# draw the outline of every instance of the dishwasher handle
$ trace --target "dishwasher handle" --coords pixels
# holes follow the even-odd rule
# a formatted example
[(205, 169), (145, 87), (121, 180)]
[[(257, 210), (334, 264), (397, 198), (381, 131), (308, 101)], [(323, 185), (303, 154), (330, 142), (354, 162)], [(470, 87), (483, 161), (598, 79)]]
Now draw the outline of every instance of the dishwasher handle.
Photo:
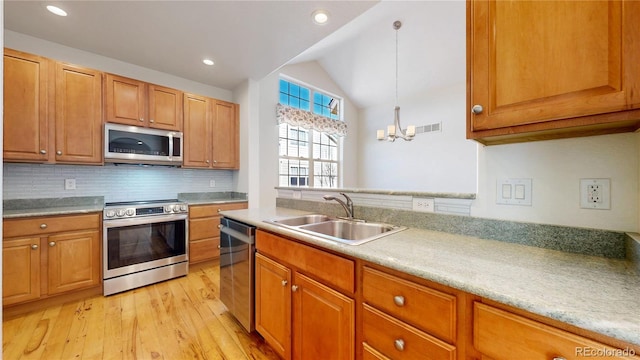
[(250, 236), (246, 234), (235, 230), (227, 226), (221, 225), (220, 228), (220, 232), (224, 234), (226, 234), (233, 238), (248, 244), (253, 244), (254, 240), (253, 236)]

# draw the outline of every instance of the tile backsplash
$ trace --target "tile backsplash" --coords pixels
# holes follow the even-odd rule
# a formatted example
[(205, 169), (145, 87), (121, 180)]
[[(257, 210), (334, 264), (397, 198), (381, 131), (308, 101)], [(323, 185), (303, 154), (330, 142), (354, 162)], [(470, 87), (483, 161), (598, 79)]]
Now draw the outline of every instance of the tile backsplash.
[[(42, 164), (18, 164), (4, 163), (3, 178), (3, 196), (4, 200), (80, 196), (104, 196), (105, 202), (176, 198), (178, 193), (193, 192), (218, 192), (233, 191), (233, 170), (210, 170), (190, 169), (156, 166), (120, 165), (107, 164), (103, 166), (54, 165)], [(76, 179), (76, 190), (64, 190), (65, 179)], [(212, 179), (215, 183), (215, 187), (209, 187)]]

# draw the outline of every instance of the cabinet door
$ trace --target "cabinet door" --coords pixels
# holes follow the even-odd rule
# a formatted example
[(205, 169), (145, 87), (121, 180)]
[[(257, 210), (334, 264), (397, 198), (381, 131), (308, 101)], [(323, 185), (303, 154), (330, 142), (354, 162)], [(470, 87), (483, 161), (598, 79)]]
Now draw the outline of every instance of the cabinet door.
[[(469, 20), (469, 106), (480, 105), (485, 109), (481, 113), (470, 115), (470, 132), (512, 127), (640, 108), (640, 70), (637, 65), (640, 60), (640, 52), (635, 44), (640, 40), (640, 29), (633, 19), (640, 17), (640, 6), (634, 1), (473, 1), (468, 4)], [(548, 123), (535, 128), (539, 130), (604, 123), (607, 119), (589, 120), (569, 123)]]
[(144, 82), (139, 81), (110, 74), (107, 74), (105, 79), (106, 89), (105, 93), (106, 97), (106, 122), (118, 123), (127, 125), (142, 126), (147, 126), (147, 120), (145, 117), (145, 101), (146, 87)]
[(184, 94), (184, 150), (183, 167), (206, 168), (210, 168), (211, 159), (211, 139), (210, 135), (211, 129), (211, 110), (210, 99), (200, 96), (189, 94)]
[(59, 63), (56, 66), (55, 125), (56, 140), (55, 145), (56, 154), (55, 156), (56, 162), (77, 163), (89, 163), (98, 164), (102, 163), (102, 72)]
[(295, 273), (293, 287), (293, 313), (294, 359), (354, 359), (355, 355), (355, 301), (330, 288), (303, 275)]
[(32, 238), (12, 239), (3, 241), (3, 305), (7, 305), (40, 298), (40, 240), (37, 236)]
[(150, 84), (148, 86), (149, 112), (149, 127), (168, 130), (182, 131), (183, 125), (183, 100), (182, 91)]
[[(289, 269), (280, 264), (265, 257), (258, 253), (255, 260), (255, 323), (256, 329), (273, 349), (285, 360), (291, 359), (291, 273)], [(309, 355), (308, 359), (315, 358)]]
[(43, 162), (49, 160), (49, 130), (47, 102), (49, 81), (48, 76), (49, 61), (41, 57), (15, 51), (8, 49), (4, 49), (4, 94), (3, 98), (4, 106), (3, 155), (5, 160), (39, 161)]
[(47, 239), (48, 263), (48, 294), (56, 294), (68, 291), (100, 285), (100, 231), (82, 231), (84, 232), (66, 233), (51, 236)]
[(213, 144), (212, 167), (216, 168), (235, 169), (239, 168), (239, 156), (238, 139), (239, 135), (238, 118), (238, 107), (236, 104), (219, 101), (215, 101), (213, 112), (213, 125), (212, 134)]

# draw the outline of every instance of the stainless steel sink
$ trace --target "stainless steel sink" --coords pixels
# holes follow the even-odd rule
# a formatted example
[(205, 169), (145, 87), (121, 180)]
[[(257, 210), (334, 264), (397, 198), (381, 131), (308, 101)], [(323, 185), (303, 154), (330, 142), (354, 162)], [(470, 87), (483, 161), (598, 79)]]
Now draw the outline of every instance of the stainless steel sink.
[(278, 225), (307, 234), (351, 245), (357, 245), (389, 235), (403, 230), (407, 228), (381, 223), (377, 223), (328, 217), (328, 216), (316, 214), (313, 214), (266, 221), (266, 222)]
[(315, 214), (308, 214), (310, 215), (305, 215), (292, 217), (281, 219), (274, 220), (268, 221), (277, 224), (289, 226), (297, 226), (316, 223), (323, 222), (330, 220), (331, 218), (325, 215)]

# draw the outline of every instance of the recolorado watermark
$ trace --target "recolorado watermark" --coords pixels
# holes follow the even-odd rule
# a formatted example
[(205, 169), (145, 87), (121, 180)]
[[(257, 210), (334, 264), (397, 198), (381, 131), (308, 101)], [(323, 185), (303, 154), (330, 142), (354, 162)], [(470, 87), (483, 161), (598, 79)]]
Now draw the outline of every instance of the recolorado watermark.
[(636, 351), (630, 348), (620, 349), (607, 348), (583, 347), (575, 347), (575, 355), (578, 357), (632, 357), (636, 355)]

